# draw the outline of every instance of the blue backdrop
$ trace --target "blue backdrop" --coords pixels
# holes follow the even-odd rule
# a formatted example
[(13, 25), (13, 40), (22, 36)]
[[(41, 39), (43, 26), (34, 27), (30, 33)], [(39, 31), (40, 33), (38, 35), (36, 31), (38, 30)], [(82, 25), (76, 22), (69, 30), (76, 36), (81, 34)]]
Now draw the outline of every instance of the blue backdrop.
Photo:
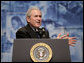
[(75, 47), (70, 46), (70, 50), (71, 60), (73, 62), (82, 62), (83, 60), (83, 1), (1, 1), (1, 62), (11, 62), (12, 60), (12, 55), (13, 45), (13, 41), (16, 37), (15, 36), (16, 31), (21, 27), (25, 26), (27, 24), (26, 21), (26, 12), (30, 6), (35, 6), (39, 7), (42, 12), (42, 26), (40, 27), (45, 27), (49, 32), (50, 37), (51, 39), (55, 39), (59, 33), (62, 33), (62, 35), (67, 33), (67, 32), (71, 35), (69, 36), (73, 36), (77, 37), (77, 44), (76, 42)]

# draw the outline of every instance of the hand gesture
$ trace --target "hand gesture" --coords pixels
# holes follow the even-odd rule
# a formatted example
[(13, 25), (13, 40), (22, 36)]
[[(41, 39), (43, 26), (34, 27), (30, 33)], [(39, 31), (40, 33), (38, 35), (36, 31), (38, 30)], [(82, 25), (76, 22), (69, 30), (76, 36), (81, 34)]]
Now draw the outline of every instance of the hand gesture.
[(76, 45), (76, 40), (77, 42), (76, 37), (69, 37), (69, 33), (66, 34), (68, 35), (65, 35), (61, 36), (61, 32), (59, 35), (58, 33), (57, 39), (68, 39), (69, 41), (69, 43), (68, 44), (72, 46), (74, 46), (75, 43)]

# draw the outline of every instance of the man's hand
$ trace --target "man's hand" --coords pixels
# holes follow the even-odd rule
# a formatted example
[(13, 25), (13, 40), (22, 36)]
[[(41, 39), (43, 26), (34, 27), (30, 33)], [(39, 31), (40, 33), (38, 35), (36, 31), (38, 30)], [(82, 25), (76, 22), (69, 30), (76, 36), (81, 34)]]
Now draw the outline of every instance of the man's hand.
[(75, 43), (76, 45), (76, 40), (77, 42), (76, 37), (69, 37), (69, 33), (66, 34), (68, 35), (65, 35), (61, 36), (61, 32), (59, 35), (58, 33), (57, 39), (64, 39), (62, 38), (70, 40), (69, 41), (69, 43), (68, 44), (72, 46), (74, 46)]

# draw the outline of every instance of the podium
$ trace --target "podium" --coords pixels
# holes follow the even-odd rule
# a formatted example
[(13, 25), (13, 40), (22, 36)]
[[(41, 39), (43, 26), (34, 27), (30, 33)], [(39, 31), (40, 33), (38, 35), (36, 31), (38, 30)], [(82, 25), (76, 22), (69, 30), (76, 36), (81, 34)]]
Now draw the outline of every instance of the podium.
[[(42, 43), (43, 43), (47, 44), (50, 48), (49, 49), (51, 48), (52, 52), (52, 55), (49, 61), (50, 62), (71, 62), (70, 52), (69, 48), (68, 41), (67, 39), (16, 39), (14, 40), (13, 49), (12, 58), (12, 62), (34, 62), (31, 57), (32, 57), (31, 54), (31, 50), (35, 44)], [(37, 49), (36, 52), (35, 54), (37, 54)], [(48, 56), (48, 55), (49, 54), (45, 55)]]

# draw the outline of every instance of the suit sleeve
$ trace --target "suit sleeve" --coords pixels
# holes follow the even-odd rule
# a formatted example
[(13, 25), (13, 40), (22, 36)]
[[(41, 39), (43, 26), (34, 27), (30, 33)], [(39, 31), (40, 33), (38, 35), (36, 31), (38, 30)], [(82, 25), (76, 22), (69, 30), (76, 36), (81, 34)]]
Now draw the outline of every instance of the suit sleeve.
[(49, 32), (47, 30), (46, 32), (47, 38), (51, 38), (49, 36)]

